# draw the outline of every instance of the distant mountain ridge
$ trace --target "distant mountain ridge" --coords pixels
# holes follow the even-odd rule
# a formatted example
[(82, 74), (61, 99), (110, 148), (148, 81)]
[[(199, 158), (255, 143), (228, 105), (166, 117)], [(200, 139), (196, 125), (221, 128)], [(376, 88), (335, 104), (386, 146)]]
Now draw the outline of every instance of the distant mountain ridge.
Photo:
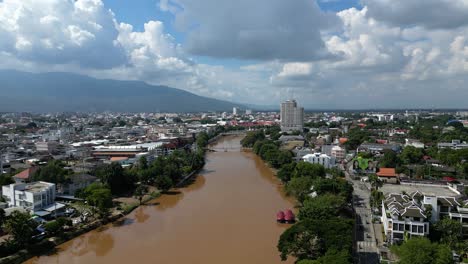
[(138, 81), (125, 81), (98, 79), (71, 73), (32, 73), (9, 70), (0, 70), (0, 112), (100, 112), (104, 111), (125, 112), (194, 112), (217, 111), (232, 111), (232, 107), (243, 105), (201, 96), (182, 90), (165, 86), (157, 86)]

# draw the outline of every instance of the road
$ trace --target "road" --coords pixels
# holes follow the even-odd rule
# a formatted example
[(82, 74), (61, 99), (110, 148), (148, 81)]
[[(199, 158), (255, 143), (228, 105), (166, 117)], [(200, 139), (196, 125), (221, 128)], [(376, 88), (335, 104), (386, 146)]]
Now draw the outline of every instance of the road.
[(379, 251), (376, 243), (375, 232), (372, 222), (372, 217), (370, 203), (370, 185), (367, 183), (352, 179), (349, 170), (345, 170), (346, 179), (354, 186), (353, 199), (353, 205), (356, 215), (356, 228), (355, 232), (356, 252), (356, 263), (369, 264), (379, 263)]

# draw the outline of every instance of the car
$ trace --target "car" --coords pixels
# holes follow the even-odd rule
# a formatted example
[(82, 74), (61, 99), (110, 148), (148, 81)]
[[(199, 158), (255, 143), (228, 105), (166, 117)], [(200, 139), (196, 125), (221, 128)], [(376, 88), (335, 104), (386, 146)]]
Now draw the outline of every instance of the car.
[(32, 236), (32, 239), (36, 241), (40, 241), (44, 239), (46, 237), (46, 233), (44, 232), (42, 232), (36, 235)]

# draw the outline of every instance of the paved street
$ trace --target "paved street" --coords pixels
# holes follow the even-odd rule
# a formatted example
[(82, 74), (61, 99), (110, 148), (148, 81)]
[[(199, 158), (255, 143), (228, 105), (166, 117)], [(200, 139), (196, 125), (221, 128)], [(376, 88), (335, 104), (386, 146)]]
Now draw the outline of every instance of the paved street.
[(375, 263), (379, 263), (379, 256), (375, 236), (375, 231), (372, 222), (372, 218), (370, 206), (370, 185), (367, 183), (351, 179), (349, 173), (345, 172), (346, 177), (349, 182), (353, 184), (354, 189), (353, 198), (353, 204), (356, 214), (356, 228), (355, 232), (356, 250), (357, 256), (356, 263), (367, 263), (371, 264)]

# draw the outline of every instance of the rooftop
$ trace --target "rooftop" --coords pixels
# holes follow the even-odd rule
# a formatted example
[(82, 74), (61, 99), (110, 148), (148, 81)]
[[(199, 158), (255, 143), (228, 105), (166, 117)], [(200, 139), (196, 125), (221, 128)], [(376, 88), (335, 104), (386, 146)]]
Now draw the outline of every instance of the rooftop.
[(401, 185), (385, 184), (379, 189), (386, 195), (393, 193), (402, 193), (403, 191), (409, 194), (418, 191), (424, 195), (431, 196), (435, 196), (442, 197), (440, 196), (452, 197), (456, 197), (459, 195), (454, 192), (447, 187), (436, 186), (432, 186), (426, 185), (427, 186), (417, 185)]
[(24, 190), (29, 192), (33, 192), (33, 193), (42, 191), (47, 188), (55, 184), (44, 182), (31, 182), (33, 183), (29, 183), (25, 186)]

